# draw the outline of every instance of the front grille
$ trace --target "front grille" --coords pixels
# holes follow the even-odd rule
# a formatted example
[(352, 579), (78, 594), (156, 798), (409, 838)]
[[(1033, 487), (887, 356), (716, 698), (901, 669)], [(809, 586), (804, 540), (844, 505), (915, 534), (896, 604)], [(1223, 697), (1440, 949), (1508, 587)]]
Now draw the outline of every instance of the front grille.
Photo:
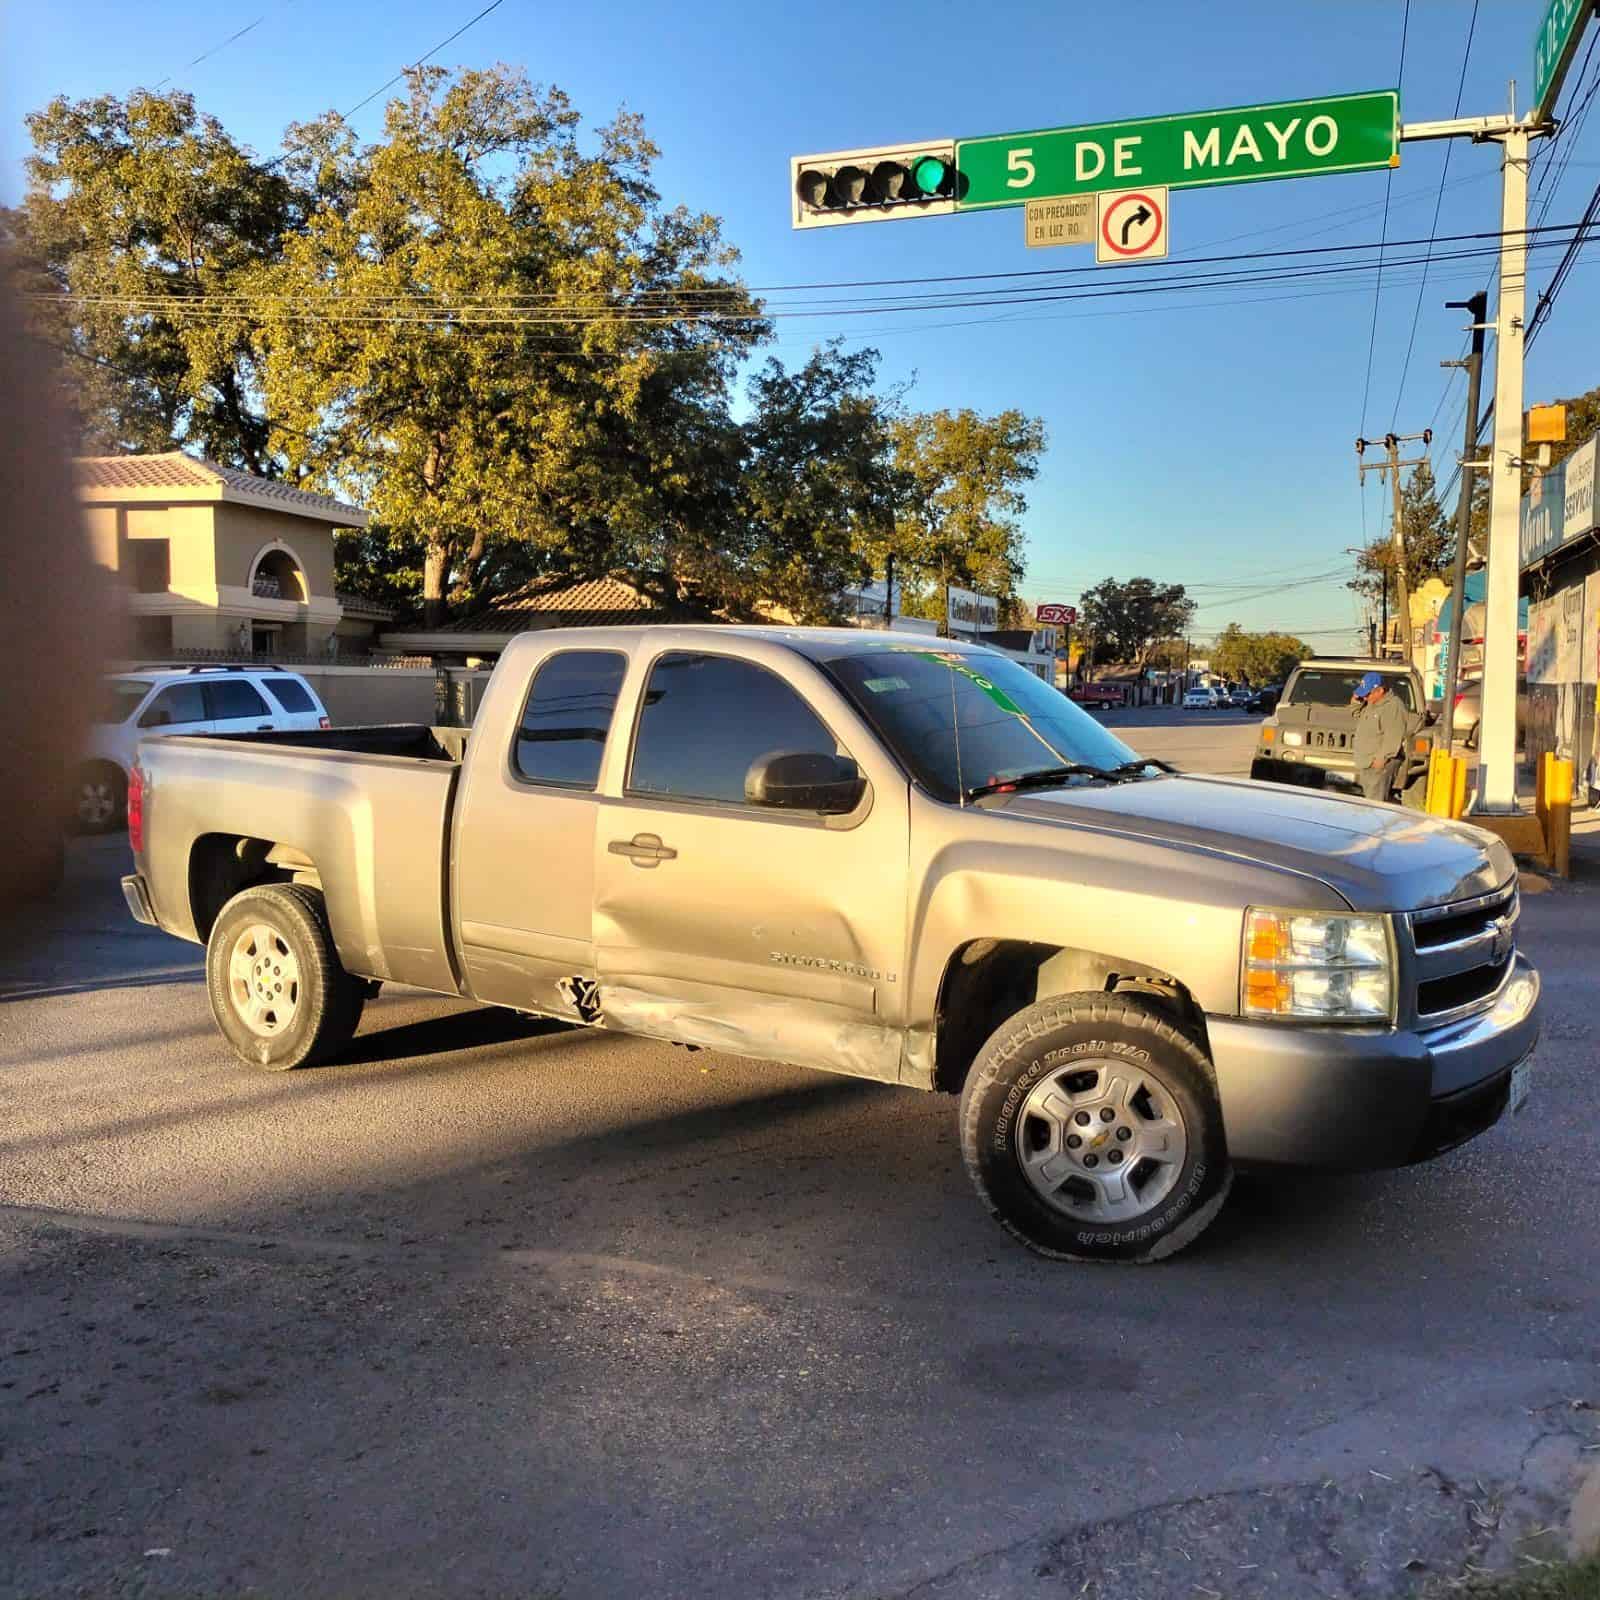
[(1491, 894), (1411, 913), (1408, 920), (1415, 957), (1415, 1009), (1422, 1022), (1434, 1022), (1481, 1008), (1496, 995), (1508, 977), (1514, 961), (1516, 931), (1520, 905), (1515, 883)]
[(1510, 969), (1512, 957), (1508, 956), (1502, 962), (1473, 968), (1466, 971), (1420, 983), (1416, 991), (1419, 1013), (1430, 1014), (1453, 1011), (1488, 997), (1497, 991)]
[(1414, 940), (1419, 950), (1449, 944), (1490, 931), (1497, 920), (1509, 913), (1513, 923), (1519, 914), (1517, 890), (1513, 887), (1502, 893), (1458, 911), (1450, 907), (1440, 908), (1445, 914), (1424, 920), (1421, 914), (1413, 917)]

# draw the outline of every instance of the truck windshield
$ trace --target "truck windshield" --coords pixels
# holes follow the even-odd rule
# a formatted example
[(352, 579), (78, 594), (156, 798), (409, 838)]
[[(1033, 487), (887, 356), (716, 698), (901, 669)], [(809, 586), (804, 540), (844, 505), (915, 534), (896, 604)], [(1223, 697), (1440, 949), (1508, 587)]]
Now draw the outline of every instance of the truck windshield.
[[(920, 783), (939, 799), (954, 801), (977, 790), (1070, 766), (1135, 777), (1139, 762), (1135, 752), (1053, 688), (1016, 663), (996, 655), (944, 650), (933, 640), (926, 645), (896, 645), (820, 660), (820, 664)], [(1061, 786), (1094, 781), (1094, 771), (1062, 777)]]
[[(1306, 705), (1346, 708), (1367, 669), (1353, 668), (1300, 670), (1283, 702), (1289, 705)], [(1414, 709), (1410, 677), (1404, 673), (1384, 673), (1383, 678), (1384, 685), (1409, 710)]]

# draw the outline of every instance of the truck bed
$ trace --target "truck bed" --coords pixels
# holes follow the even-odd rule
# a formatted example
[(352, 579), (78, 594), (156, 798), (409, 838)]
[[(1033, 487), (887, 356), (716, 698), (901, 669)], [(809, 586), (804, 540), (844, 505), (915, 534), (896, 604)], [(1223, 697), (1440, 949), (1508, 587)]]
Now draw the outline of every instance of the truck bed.
[(148, 872), (157, 919), (169, 932), (203, 942), (215, 914), (270, 848), (269, 863), (294, 874), (315, 869), (341, 958), (348, 970), (363, 977), (409, 983), (447, 993), (460, 992), (445, 921), (446, 841), (468, 730), (401, 724), (343, 729), (161, 737), (143, 740), (139, 748)]
[(458, 764), (463, 760), (469, 729), (450, 727), (432, 727), (416, 724), (384, 724), (322, 730), (248, 732), (208, 736), (228, 743), (286, 747), (308, 751), (387, 757)]

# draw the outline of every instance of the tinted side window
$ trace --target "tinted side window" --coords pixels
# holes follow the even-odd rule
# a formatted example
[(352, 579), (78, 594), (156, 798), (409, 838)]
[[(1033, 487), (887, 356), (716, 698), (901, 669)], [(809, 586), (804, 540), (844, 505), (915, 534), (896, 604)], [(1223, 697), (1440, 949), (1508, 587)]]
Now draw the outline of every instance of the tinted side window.
[(285, 711), (292, 714), (316, 713), (317, 707), (304, 685), (296, 679), (289, 677), (267, 677), (260, 680)]
[(530, 781), (593, 789), (597, 783), (603, 750), (626, 667), (626, 658), (617, 652), (563, 651), (547, 659), (538, 671), (528, 697), (513, 752), (514, 771)]
[(641, 711), (629, 781), (630, 793), (744, 804), (746, 771), (758, 757), (779, 751), (833, 753), (839, 746), (822, 722), (793, 690), (766, 669), (728, 657), (677, 652), (662, 656), (652, 670)]
[(206, 693), (211, 709), (210, 714), (213, 720), (224, 720), (253, 717), (266, 717), (272, 715), (271, 710), (259, 692), (248, 682), (237, 678), (209, 682), (206, 686)]
[(210, 720), (206, 707), (202, 687), (197, 683), (185, 683), (172, 686), (162, 691), (139, 718), (139, 727), (146, 728)]

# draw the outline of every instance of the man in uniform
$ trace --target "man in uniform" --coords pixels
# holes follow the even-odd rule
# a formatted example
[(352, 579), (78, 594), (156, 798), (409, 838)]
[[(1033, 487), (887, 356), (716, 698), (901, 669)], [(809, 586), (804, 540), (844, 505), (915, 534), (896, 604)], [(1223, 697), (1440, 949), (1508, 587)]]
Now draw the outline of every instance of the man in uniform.
[(1376, 672), (1367, 672), (1357, 685), (1353, 698), (1360, 702), (1354, 734), (1354, 755), (1357, 777), (1363, 796), (1369, 800), (1388, 801), (1393, 791), (1403, 753), (1406, 734), (1406, 718), (1403, 706), (1388, 689), (1382, 676)]

